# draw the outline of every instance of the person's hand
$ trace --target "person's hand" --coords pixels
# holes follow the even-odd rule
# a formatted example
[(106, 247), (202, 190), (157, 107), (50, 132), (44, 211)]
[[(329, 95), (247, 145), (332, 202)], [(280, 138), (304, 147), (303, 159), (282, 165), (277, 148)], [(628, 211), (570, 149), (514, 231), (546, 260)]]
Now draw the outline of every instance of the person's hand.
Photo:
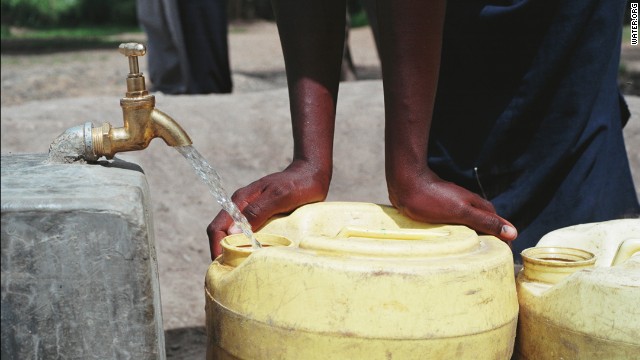
[(508, 243), (517, 237), (517, 231), (513, 225), (502, 217), (498, 216), (492, 204), (478, 195), (453, 183), (442, 180), (431, 169), (425, 168), (418, 172), (393, 179), (388, 179), (389, 198), (393, 206), (397, 208), (401, 213), (417, 221), (436, 223), (463, 224), (479, 232), (495, 236)]
[[(328, 192), (331, 174), (303, 161), (294, 161), (291, 165), (281, 172), (274, 173), (264, 177), (236, 191), (232, 196), (232, 200), (247, 219), (255, 231), (265, 224), (268, 219), (277, 214), (288, 213), (305, 204), (324, 200)], [(221, 254), (220, 241), (227, 235), (241, 232), (234, 224), (231, 218), (226, 211), (220, 211), (207, 228), (212, 260)]]

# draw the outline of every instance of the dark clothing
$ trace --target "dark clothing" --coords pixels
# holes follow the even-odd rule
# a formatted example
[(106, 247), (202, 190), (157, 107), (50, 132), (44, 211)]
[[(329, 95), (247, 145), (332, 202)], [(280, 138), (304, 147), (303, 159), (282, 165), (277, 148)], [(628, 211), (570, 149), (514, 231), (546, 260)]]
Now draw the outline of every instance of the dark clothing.
[(147, 36), (147, 46), (148, 78), (152, 86), (152, 90), (170, 94), (183, 94), (187, 92), (187, 85), (185, 79), (189, 79), (189, 71), (187, 54), (183, 42), (182, 28), (178, 14), (178, 8), (175, 0), (136, 0), (138, 19)]
[(190, 74), (187, 93), (197, 94), (218, 93), (230, 93), (232, 89), (232, 82), (229, 61), (227, 37), (228, 37), (227, 0), (179, 0), (178, 4), (184, 39), (184, 43), (189, 60)]
[(640, 208), (631, 177), (621, 129), (630, 115), (617, 86), (620, 46), (625, 0), (460, 0), (448, 2), (439, 85), (430, 139), (429, 162), (432, 169), (442, 177), (487, 197), (495, 206), (498, 214), (512, 222), (519, 229), (519, 237), (513, 244), (514, 253), (535, 245), (541, 236), (555, 229), (571, 225), (640, 215)]
[(138, 18), (147, 35), (149, 78), (153, 90), (169, 94), (189, 94), (230, 93), (232, 89), (232, 81), (228, 54), (226, 0), (137, 0)]

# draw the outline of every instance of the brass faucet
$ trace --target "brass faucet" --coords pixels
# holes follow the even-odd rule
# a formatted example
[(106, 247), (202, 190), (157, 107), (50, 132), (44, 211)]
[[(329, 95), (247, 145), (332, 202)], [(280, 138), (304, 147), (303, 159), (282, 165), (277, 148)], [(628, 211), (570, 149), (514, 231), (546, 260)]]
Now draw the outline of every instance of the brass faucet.
[(94, 161), (103, 156), (111, 160), (115, 154), (120, 152), (141, 150), (146, 148), (152, 139), (158, 137), (163, 139), (168, 146), (184, 146), (191, 145), (192, 141), (178, 123), (166, 114), (155, 108), (155, 97), (147, 91), (143, 74), (139, 70), (138, 57), (146, 55), (146, 49), (144, 45), (136, 43), (124, 43), (119, 46), (119, 52), (128, 57), (130, 70), (126, 80), (127, 90), (125, 97), (121, 98), (120, 103), (123, 113), (124, 126), (119, 128), (114, 127), (109, 123), (104, 123), (102, 126), (84, 130), (85, 145), (86, 149), (85, 154), (86, 160)]

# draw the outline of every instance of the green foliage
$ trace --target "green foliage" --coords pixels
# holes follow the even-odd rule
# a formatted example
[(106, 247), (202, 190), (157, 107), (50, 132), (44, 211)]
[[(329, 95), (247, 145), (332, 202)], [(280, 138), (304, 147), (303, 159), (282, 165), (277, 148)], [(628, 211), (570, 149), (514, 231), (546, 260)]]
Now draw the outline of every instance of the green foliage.
[(83, 49), (116, 49), (121, 42), (138, 41), (143, 31), (137, 26), (120, 26), (102, 25), (70, 27), (66, 28), (58, 27), (36, 28), (12, 28), (2, 25), (2, 53), (37, 53), (54, 52)]
[(19, 34), (13, 34), (8, 26), (2, 26), (2, 39), (12, 38), (17, 39), (96, 39), (107, 38), (110, 36), (126, 33), (137, 33), (142, 31), (138, 26), (120, 26), (99, 25), (95, 26), (80, 26), (68, 28), (59, 27), (51, 28), (22, 29)]
[(10, 30), (8, 26), (2, 25), (0, 29), (1, 29), (1, 37), (2, 39), (7, 38), (11, 36), (11, 34)]
[(81, 4), (79, 13), (83, 15), (83, 20), (90, 24), (109, 24), (132, 25), (137, 23), (136, 12), (136, 5), (135, 0), (111, 0), (107, 1), (103, 0), (75, 0), (80, 2)]
[(369, 24), (368, 20), (367, 15), (364, 9), (360, 9), (359, 11), (350, 14), (351, 27), (354, 28), (366, 26), (370, 25)]
[(350, 18), (350, 26), (353, 28), (361, 27), (370, 25), (369, 23), (365, 7), (362, 0), (347, 0), (347, 8)]
[(2, 25), (9, 26), (42, 27), (110, 24), (115, 25), (135, 25), (137, 21), (136, 17), (135, 0), (7, 0), (0, 0), (0, 8), (2, 12)]

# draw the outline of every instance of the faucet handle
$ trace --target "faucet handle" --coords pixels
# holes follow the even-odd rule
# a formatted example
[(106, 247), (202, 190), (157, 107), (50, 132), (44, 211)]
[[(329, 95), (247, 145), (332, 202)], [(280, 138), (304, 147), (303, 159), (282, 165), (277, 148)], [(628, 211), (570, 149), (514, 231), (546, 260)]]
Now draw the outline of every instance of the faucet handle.
[(126, 56), (144, 56), (146, 53), (146, 48), (143, 44), (130, 42), (132, 43), (123, 43), (119, 45), (119, 52)]
[(128, 57), (129, 61), (130, 74), (134, 75), (140, 74), (137, 57), (140, 56), (144, 56), (146, 53), (146, 48), (143, 44), (130, 42), (132, 43), (123, 43), (119, 45), (119, 52), (124, 55)]
[(144, 76), (140, 73), (138, 61), (138, 57), (146, 55), (146, 48), (143, 44), (130, 42), (132, 43), (123, 43), (119, 45), (119, 52), (128, 57), (129, 65), (129, 73), (127, 77), (127, 91), (126, 96), (130, 98), (149, 95), (146, 89)]

